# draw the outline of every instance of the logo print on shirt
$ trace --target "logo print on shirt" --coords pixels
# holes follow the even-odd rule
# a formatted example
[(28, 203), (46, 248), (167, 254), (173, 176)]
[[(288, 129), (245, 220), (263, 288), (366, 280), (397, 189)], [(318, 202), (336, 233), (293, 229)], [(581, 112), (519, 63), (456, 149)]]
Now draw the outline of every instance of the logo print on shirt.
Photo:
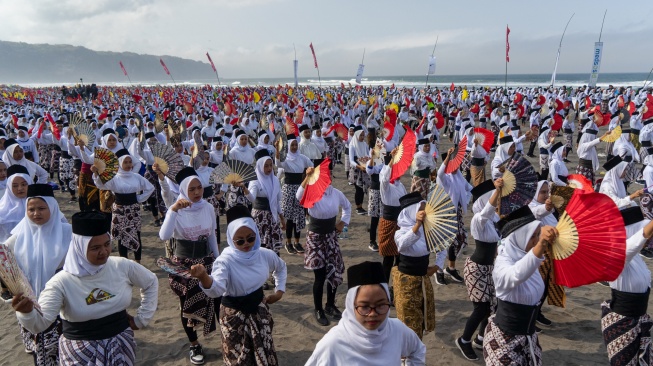
[(104, 301), (105, 301), (115, 296), (115, 295), (109, 293), (103, 290), (98, 288), (94, 288), (87, 297), (86, 300), (87, 305), (90, 305)]

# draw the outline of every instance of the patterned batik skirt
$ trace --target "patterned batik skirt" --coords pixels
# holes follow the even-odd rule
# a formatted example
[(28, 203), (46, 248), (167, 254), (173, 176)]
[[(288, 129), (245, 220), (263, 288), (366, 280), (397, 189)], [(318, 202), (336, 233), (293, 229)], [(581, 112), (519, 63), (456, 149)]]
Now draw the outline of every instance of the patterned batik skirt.
[(648, 153), (648, 149), (646, 147), (642, 147), (638, 149), (640, 156), (640, 161), (643, 162), (645, 158), (649, 155)]
[(381, 205), (380, 190), (373, 189), (369, 189), (368, 206), (368, 216), (373, 217), (377, 217), (377, 218), (381, 216)]
[(371, 179), (368, 173), (359, 169), (355, 166), (350, 166), (349, 182), (362, 188), (366, 192), (371, 183)]
[(434, 291), (429, 276), (414, 276), (402, 273), (396, 266), (391, 269), (391, 274), (394, 290), (394, 303), (396, 310), (397, 318), (416, 333), (420, 339), (425, 335), (435, 330), (435, 310)]
[(233, 207), (239, 204), (249, 207), (251, 206), (251, 202), (246, 198), (241, 188), (233, 186), (234, 185), (229, 185), (227, 190), (225, 194), (225, 199), (226, 205), (225, 210), (228, 210)]
[(296, 193), (300, 185), (296, 184), (283, 184), (281, 191), (282, 195), (281, 208), (283, 215), (285, 219), (294, 222), (296, 226), (295, 230), (298, 232), (302, 230), (305, 226), (305, 210), (300, 204), (296, 197)]
[(344, 263), (339, 245), (336, 230), (327, 234), (320, 234), (310, 231), (307, 232), (307, 241), (304, 256), (304, 268), (311, 270), (326, 268), (326, 279), (331, 286), (335, 288), (343, 282)]
[(51, 168), (52, 162), (52, 152), (54, 149), (54, 144), (39, 144), (38, 148), (39, 158), (39, 165), (44, 169), (49, 172)]
[(60, 169), (60, 161), (61, 151), (62, 150), (53, 148), (51, 155), (50, 172), (53, 173), (58, 173)]
[(621, 365), (649, 365), (653, 364), (653, 349), (651, 343), (651, 329), (653, 322), (648, 314), (645, 314), (636, 318), (620, 315), (612, 311), (610, 307), (610, 301), (606, 301), (601, 304), (602, 310), (601, 327), (605, 344), (606, 344), (610, 364), (614, 366)]
[[(182, 306), (182, 311), (183, 317), (187, 319), (187, 323), (188, 327), (194, 328), (203, 323), (203, 334), (206, 336), (216, 330), (216, 325), (215, 304), (214, 299), (207, 296), (199, 286), (199, 280), (195, 279), (189, 279), (178, 276), (169, 275), (169, 283), (172, 290), (180, 299)], [(210, 256), (202, 258), (184, 258), (173, 255), (171, 260), (175, 263), (189, 268), (195, 264), (203, 264), (210, 275), (214, 258)]]
[(496, 294), (492, 274), (494, 265), (486, 265), (478, 264), (467, 257), (464, 267), (463, 275), (469, 299), (473, 302), (485, 302), (494, 303), (496, 299)]
[(326, 154), (327, 156), (331, 161), (331, 162), (335, 163), (337, 154), (335, 143), (335, 139), (333, 138), (329, 138), (331, 139), (326, 139), (327, 150)]
[(549, 155), (547, 154), (541, 154), (540, 152), (539, 158), (540, 172), (544, 171), (549, 169)]
[(382, 216), (379, 221), (378, 229), (379, 253), (382, 256), (395, 256), (399, 255), (397, 246), (394, 237), (395, 232), (399, 230), (399, 228), (396, 221), (385, 220)]
[(552, 260), (553, 254), (548, 251), (545, 255), (545, 260), (538, 268), (541, 276), (546, 286), (546, 291), (547, 301), (549, 305), (552, 305), (557, 307), (564, 308), (566, 303), (566, 296), (564, 287), (556, 283), (555, 275), (555, 271)]
[(573, 133), (565, 133), (563, 134), (564, 138), (564, 146), (566, 150), (566, 152), (568, 155), (571, 151), (572, 153), (573, 143)]
[(33, 334), (21, 326), (19, 326), (22, 339), (26, 349), (34, 353), (36, 358), (35, 362), (35, 366), (59, 366), (59, 339), (62, 332), (62, 324), (60, 319), (58, 316), (54, 323), (46, 330), (37, 334)]
[(457, 222), (457, 227), (458, 229), (455, 237), (453, 242), (451, 244), (455, 255), (457, 258), (463, 248), (467, 247), (467, 233), (465, 228), (462, 207), (459, 202), (457, 209), (457, 214), (456, 218)]
[(488, 321), (483, 341), (483, 355), (486, 366), (510, 366), (514, 365), (527, 366), (542, 366), (541, 356), (542, 352), (537, 333), (529, 336), (523, 335), (510, 336), (504, 333), (494, 322), (495, 315), (491, 315)]
[(118, 240), (120, 245), (132, 251), (138, 251), (141, 244), (137, 233), (141, 231), (142, 224), (141, 221), (140, 203), (136, 203), (128, 205), (119, 205), (114, 203), (112, 207), (112, 213), (111, 234), (113, 238)]
[(423, 200), (427, 200), (430, 184), (430, 179), (428, 178), (424, 178), (416, 176), (413, 176), (412, 179), (410, 188), (410, 192), (420, 192), (421, 195)]
[(220, 227), (219, 222), (220, 202), (215, 195), (211, 195), (211, 196), (205, 199), (205, 200), (213, 206), (216, 217), (216, 236), (218, 244), (222, 243), (221, 242), (220, 239)]
[(154, 195), (155, 199), (155, 203), (157, 207), (160, 214), (165, 216), (167, 209), (161, 193), (161, 187), (158, 178), (157, 174), (155, 173), (148, 167), (144, 173), (144, 177), (154, 186), (155, 190)]
[(274, 323), (267, 304), (259, 303), (258, 312), (254, 314), (247, 314), (232, 308), (220, 305), (220, 325), (222, 336), (223, 361), (225, 365), (230, 366), (242, 365), (263, 366), (271, 366), (278, 365), (278, 361), (273, 341), (272, 334)]
[(112, 191), (106, 190), (100, 190), (99, 192), (100, 206), (100, 211), (106, 213), (110, 213), (112, 212), (112, 208), (115, 201), (115, 197)]
[(258, 228), (260, 238), (261, 246), (275, 251), (277, 254), (283, 245), (283, 233), (279, 221), (275, 222), (273, 220), (272, 214), (270, 210), (266, 210), (252, 209), (251, 214)]
[(485, 170), (485, 166), (479, 166), (471, 165), (470, 168), (471, 184), (474, 188), (475, 187), (482, 183), (486, 180)]
[(80, 172), (78, 185), (79, 189), (79, 200), (84, 202), (85, 207), (93, 206), (97, 204), (100, 198), (100, 192), (98, 188), (94, 185), (91, 174)]
[(122, 332), (115, 336), (110, 338), (99, 340), (69, 340), (62, 335), (59, 340), (60, 356), (61, 366), (67, 366), (91, 365), (98, 366), (131, 366), (135, 364), (135, 357), (136, 343), (134, 339), (134, 334), (131, 328), (127, 328)]
[(459, 170), (464, 176), (468, 170), (469, 172), (471, 165), (471, 156), (469, 152), (464, 156), (463, 162), (462, 160)]
[(60, 157), (59, 162), (59, 178), (63, 183), (67, 185), (66, 189), (67, 188), (76, 192), (78, 183), (76, 177), (74, 166), (74, 158), (66, 158)]
[(595, 176), (593, 168), (592, 168), (579, 165), (576, 168), (576, 174), (580, 174), (587, 178), (589, 180), (594, 184), (595, 182)]

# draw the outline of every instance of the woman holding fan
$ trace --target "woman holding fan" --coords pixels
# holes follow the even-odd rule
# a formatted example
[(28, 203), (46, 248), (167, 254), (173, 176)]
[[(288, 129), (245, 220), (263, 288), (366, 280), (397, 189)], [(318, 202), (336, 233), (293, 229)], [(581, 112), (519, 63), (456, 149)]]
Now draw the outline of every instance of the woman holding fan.
[(0, 201), (0, 242), (4, 242), (11, 236), (11, 232), (18, 223), (24, 219), (26, 207), (26, 199), (28, 191), (28, 186), (33, 183), (28, 173), (28, 171), (24, 166), (16, 165), (12, 165), (7, 170), (7, 189)]
[(349, 150), (350, 170), (349, 177), (350, 183), (354, 184), (355, 188), (355, 197), (356, 213), (360, 215), (368, 214), (362, 207), (365, 192), (369, 187), (371, 182), (370, 177), (367, 173), (364, 160), (368, 158), (369, 154), (369, 147), (365, 139), (365, 132), (361, 126), (357, 126), (353, 129), (355, 130), (354, 135), (349, 144)]
[[(240, 130), (235, 134), (236, 144), (229, 152), (229, 159), (242, 161), (246, 164), (251, 165), (255, 162), (255, 157), (254, 159), (255, 150), (248, 146), (248, 138), (244, 131)], [(235, 205), (240, 204), (251, 207), (250, 201), (245, 197), (248, 193), (247, 189), (242, 182), (238, 182), (237, 184), (229, 185), (228, 189), (225, 195), (226, 205), (227, 210)]]
[(599, 164), (598, 155), (595, 147), (601, 142), (600, 138), (595, 137), (598, 133), (598, 127), (594, 129), (590, 127), (595, 126), (593, 122), (587, 124), (583, 129), (578, 143), (577, 152), (579, 159), (578, 165), (575, 172), (584, 176), (594, 184), (595, 173), (599, 168)]
[(410, 188), (411, 192), (419, 192), (421, 195), (423, 200), (427, 200), (429, 189), (431, 182), (430, 177), (432, 172), (436, 167), (436, 162), (430, 151), (430, 143), (428, 139), (424, 138), (425, 139), (419, 139), (417, 143), (417, 151), (414, 156), (412, 165), (413, 169), (412, 174), (413, 175)]

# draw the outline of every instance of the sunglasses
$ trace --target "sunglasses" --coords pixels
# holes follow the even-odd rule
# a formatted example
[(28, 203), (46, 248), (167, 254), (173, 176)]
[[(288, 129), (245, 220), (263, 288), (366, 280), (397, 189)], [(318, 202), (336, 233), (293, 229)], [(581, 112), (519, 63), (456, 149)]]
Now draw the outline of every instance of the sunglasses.
[(251, 236), (246, 239), (239, 239), (234, 241), (234, 242), (237, 246), (241, 246), (245, 244), (245, 242), (250, 243), (251, 243), (255, 242), (256, 238), (256, 236)]

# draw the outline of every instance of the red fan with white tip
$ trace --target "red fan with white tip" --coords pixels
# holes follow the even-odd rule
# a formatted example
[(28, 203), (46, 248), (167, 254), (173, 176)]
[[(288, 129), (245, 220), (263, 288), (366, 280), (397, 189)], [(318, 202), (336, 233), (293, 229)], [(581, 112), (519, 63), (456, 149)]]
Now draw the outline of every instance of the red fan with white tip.
[(563, 123), (563, 118), (560, 114), (556, 113), (554, 113), (553, 116), (553, 121), (554, 121), (551, 127), (551, 130), (555, 131), (559, 131), (562, 127)]
[(590, 180), (584, 176), (580, 174), (571, 174), (567, 176), (567, 182), (569, 186), (578, 190), (583, 193), (594, 193), (594, 188)]
[(479, 141), (478, 143), (488, 154), (494, 142), (494, 133), (487, 129), (476, 127), (474, 130), (474, 139)]
[(308, 183), (305, 188), (304, 193), (300, 202), (300, 205), (305, 208), (312, 208), (316, 202), (320, 200), (331, 183), (330, 171), (329, 170), (330, 159), (327, 158), (315, 168), (311, 174), (307, 175)]
[(394, 134), (394, 125), (393, 125), (389, 122), (385, 122), (383, 128), (383, 132), (385, 140), (386, 141), (390, 141), (392, 138)]
[(466, 153), (467, 141), (467, 135), (465, 135), (454, 149), (452, 156), (448, 157), (448, 162), (445, 169), (445, 173), (449, 174), (453, 172), (459, 168), (465, 158)]
[(398, 146), (394, 157), (393, 155), (390, 181), (394, 182), (397, 179), (402, 176), (411, 164), (416, 150), (416, 135), (411, 129), (407, 128), (404, 136), (401, 142)]
[(436, 112), (435, 115), (436, 123), (436, 127), (438, 130), (444, 127), (445, 122), (444, 117), (440, 112)]
[(559, 235), (551, 245), (557, 284), (572, 288), (601, 281), (614, 281), (621, 273), (624, 267), (626, 252), (626, 232), (624, 222), (618, 208), (611, 198), (603, 194), (602, 193), (574, 194), (569, 202), (556, 227)]

